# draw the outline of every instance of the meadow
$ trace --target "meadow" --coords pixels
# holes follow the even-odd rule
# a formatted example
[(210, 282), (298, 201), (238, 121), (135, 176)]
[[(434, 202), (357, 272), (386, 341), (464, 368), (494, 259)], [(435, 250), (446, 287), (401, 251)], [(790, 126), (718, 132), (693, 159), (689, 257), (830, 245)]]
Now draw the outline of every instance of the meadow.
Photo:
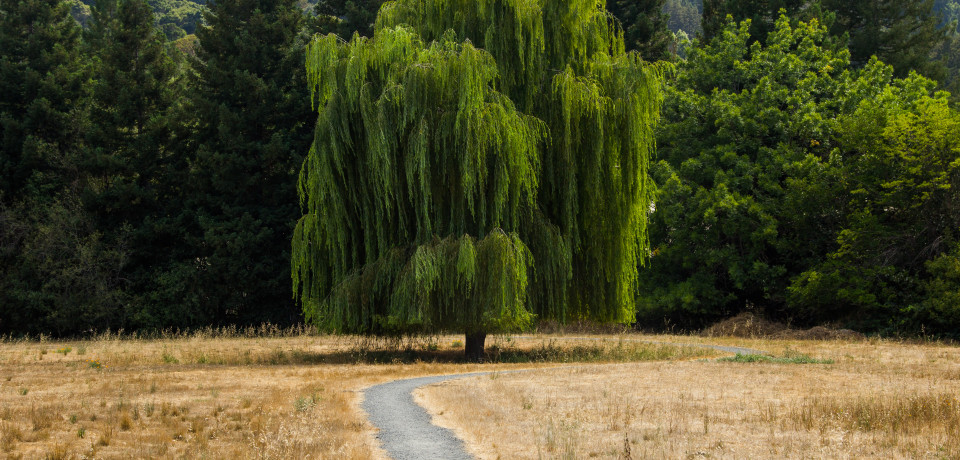
[(770, 351), (772, 356), (739, 356), (708, 360), (677, 360), (547, 369), (528, 373), (493, 374), (489, 377), (457, 380), (419, 390), (414, 396), (435, 415), (435, 422), (454, 430), (477, 457), (486, 459), (677, 458), (871, 458), (882, 459), (911, 458), (960, 459), (960, 348), (936, 343), (907, 343), (883, 340), (829, 341), (701, 339), (694, 337), (656, 337), (660, 340), (724, 343)]
[[(151, 337), (105, 334), (85, 341), (7, 340), (0, 342), (0, 455), (10, 458), (383, 458), (372, 428), (359, 408), (363, 387), (399, 378), (463, 372), (531, 369), (520, 373), (497, 373), (426, 388), (416, 395), (441, 424), (453, 428), (479, 458), (581, 458), (910, 457), (955, 458), (960, 454), (960, 412), (955, 395), (960, 394), (960, 348), (935, 343), (911, 344), (880, 340), (824, 341), (768, 340), (627, 334), (594, 335), (591, 341), (568, 340), (557, 333), (520, 338), (492, 337), (488, 340), (489, 363), (474, 364), (462, 362), (462, 336), (390, 340), (318, 335), (306, 329), (259, 329), (169, 333)], [(664, 343), (704, 343), (745, 346), (772, 352), (776, 360), (734, 359), (710, 349), (670, 345)]]
[(406, 377), (497, 369), (538, 368), (569, 362), (593, 362), (684, 359), (710, 355), (701, 349), (630, 343), (586, 344), (553, 344), (550, 340), (493, 338), (487, 341), (491, 362), (483, 365), (463, 363), (463, 337), (431, 337), (401, 340), (379, 340), (360, 337), (317, 335), (305, 329), (282, 330), (263, 328), (240, 330), (205, 330), (193, 333), (169, 333), (150, 338), (106, 334), (83, 341), (5, 340), (0, 344), (0, 454), (8, 458), (329, 458), (362, 459), (382, 457), (371, 428), (359, 408), (362, 389), (373, 384)]

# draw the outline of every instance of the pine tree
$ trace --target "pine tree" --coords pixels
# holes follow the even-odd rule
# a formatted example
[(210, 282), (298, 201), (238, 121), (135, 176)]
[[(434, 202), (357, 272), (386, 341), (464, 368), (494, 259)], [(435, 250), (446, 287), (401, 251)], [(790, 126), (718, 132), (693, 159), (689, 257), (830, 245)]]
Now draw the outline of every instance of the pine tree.
[(945, 71), (944, 77), (940, 80), (941, 88), (950, 92), (955, 103), (960, 101), (960, 1), (950, 1), (938, 6), (944, 21), (943, 25), (946, 36), (946, 40), (933, 49), (933, 56), (943, 67)]
[(384, 5), (372, 39), (357, 37), (346, 43), (334, 35), (315, 38), (307, 52), (307, 65), (313, 103), (318, 112), (315, 141), (299, 175), (303, 216), (295, 231), (293, 261), (294, 288), (309, 320), (328, 330), (359, 333), (466, 332), (468, 359), (480, 358), (486, 333), (523, 329), (536, 317), (561, 320), (590, 319), (607, 322), (633, 321), (637, 271), (647, 247), (646, 221), (651, 189), (647, 169), (659, 107), (660, 69), (625, 51), (619, 32), (607, 13), (588, 0), (459, 0), (451, 2), (402, 0)]
[(667, 27), (672, 32), (676, 33), (682, 30), (690, 36), (695, 36), (701, 32), (701, 15), (700, 7), (694, 1), (688, 0), (667, 0), (664, 6), (664, 12), (668, 17)]
[(118, 307), (124, 303), (121, 275), (127, 254), (122, 245), (104, 242), (90, 215), (80, 204), (78, 196), (85, 174), (82, 153), (84, 149), (83, 135), (90, 127), (86, 86), (88, 57), (81, 54), (80, 28), (71, 16), (69, 4), (53, 0), (0, 1), (0, 207), (0, 333), (40, 333), (69, 334), (92, 328), (103, 329), (116, 325)]
[(71, 179), (72, 162), (83, 121), (83, 107), (79, 102), (83, 95), (83, 79), (79, 53), (79, 27), (70, 14), (70, 6), (59, 0), (26, 0), (0, 2), (0, 143), (0, 200), (9, 203), (27, 198), (46, 199)]
[[(128, 292), (140, 296), (155, 290), (156, 269), (170, 258), (176, 243), (170, 234), (176, 232), (168, 216), (178, 214), (180, 201), (172, 191), (180, 186), (174, 183), (181, 177), (172, 175), (177, 162), (172, 149), (172, 113), (182, 97), (181, 72), (174, 58), (169, 54), (163, 37), (155, 27), (150, 5), (144, 0), (101, 0), (93, 10), (85, 41), (91, 60), (89, 106), (93, 122), (86, 133), (86, 148), (82, 167), (85, 175), (84, 206), (95, 218), (96, 226), (108, 243), (123, 242), (130, 252), (127, 268)], [(167, 327), (145, 308), (145, 301), (130, 304), (122, 327)]]
[(939, 46), (945, 39), (945, 31), (938, 28), (941, 18), (933, 10), (934, 0), (910, 0), (906, 1), (884, 0), (873, 0), (852, 2), (844, 0), (822, 0), (823, 7), (836, 12), (836, 20), (831, 28), (833, 35), (848, 35), (852, 61), (855, 65), (864, 66), (872, 56), (876, 56), (882, 61), (893, 66), (898, 77), (906, 76), (912, 69), (931, 78), (942, 78), (941, 64), (930, 60), (931, 51)]
[(727, 22), (727, 15), (731, 16), (737, 22), (749, 19), (751, 22), (750, 35), (755, 40), (764, 42), (768, 33), (773, 30), (782, 8), (790, 17), (800, 17), (796, 14), (801, 11), (809, 2), (802, 0), (703, 0), (703, 9), (702, 30), (704, 39), (708, 40), (722, 32)]
[(607, 4), (607, 10), (619, 20), (624, 31), (624, 40), (627, 50), (637, 51), (645, 60), (655, 61), (669, 58), (668, 47), (673, 37), (667, 27), (668, 17), (663, 11), (666, 0), (609, 0)]
[(145, 0), (101, 0), (94, 10), (85, 42), (92, 57), (90, 111), (95, 122), (87, 132), (86, 172), (95, 178), (90, 194), (97, 195), (96, 203), (90, 203), (105, 215), (100, 216), (105, 227), (117, 227), (130, 220), (130, 214), (148, 213), (157, 201), (155, 187), (163, 168), (163, 163), (170, 140), (170, 128), (167, 122), (168, 113), (177, 101), (179, 85), (177, 64), (168, 54), (162, 37), (155, 29), (150, 6)]
[[(192, 295), (202, 318), (221, 323), (294, 322), (298, 316), (287, 288), (292, 230), (298, 216), (296, 202), (296, 173), (310, 144), (312, 123), (303, 62), (303, 15), (294, 0), (221, 0), (212, 4), (204, 26), (198, 29), (199, 46), (193, 68), (196, 76), (189, 109), (195, 116), (195, 133), (187, 150), (194, 152), (190, 182), (190, 221), (182, 223), (190, 228), (188, 242), (196, 252), (186, 263), (197, 270), (198, 285)], [(191, 278), (180, 271), (174, 278)]]
[(318, 0), (314, 8), (314, 12), (316, 17), (315, 32), (323, 34), (333, 33), (338, 35), (347, 41), (356, 33), (366, 37), (372, 36), (374, 23), (378, 11), (385, 0)]

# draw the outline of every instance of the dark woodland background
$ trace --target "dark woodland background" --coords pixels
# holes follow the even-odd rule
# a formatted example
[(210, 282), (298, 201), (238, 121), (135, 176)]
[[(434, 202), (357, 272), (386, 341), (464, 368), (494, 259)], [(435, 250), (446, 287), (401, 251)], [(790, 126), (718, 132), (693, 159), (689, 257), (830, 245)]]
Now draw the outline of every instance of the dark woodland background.
[[(652, 175), (659, 189), (650, 219), (651, 255), (640, 270), (638, 327), (695, 329), (746, 310), (801, 325), (832, 324), (871, 333), (960, 337), (960, 117), (960, 1), (610, 0), (606, 7), (622, 27), (627, 45), (649, 61), (672, 61)], [(296, 187), (301, 163), (312, 142), (314, 120), (304, 68), (304, 47), (315, 33), (370, 36), (380, 1), (192, 0), (3, 0), (0, 11), (0, 334), (70, 336), (105, 330), (135, 330), (303, 322), (303, 314), (291, 295), (290, 240), (300, 212)]]

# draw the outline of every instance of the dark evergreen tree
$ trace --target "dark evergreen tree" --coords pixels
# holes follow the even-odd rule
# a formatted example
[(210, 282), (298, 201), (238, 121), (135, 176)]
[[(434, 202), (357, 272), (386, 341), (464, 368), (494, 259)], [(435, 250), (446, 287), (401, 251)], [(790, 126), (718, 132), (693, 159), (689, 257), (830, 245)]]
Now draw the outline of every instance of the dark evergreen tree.
[[(178, 223), (170, 218), (183, 213), (175, 182), (183, 177), (175, 174), (183, 160), (175, 156), (183, 153), (172, 150), (172, 112), (182, 96), (181, 74), (176, 61), (169, 55), (163, 36), (156, 29), (150, 5), (144, 0), (101, 0), (94, 9), (85, 42), (91, 56), (90, 111), (93, 122), (86, 132), (86, 147), (82, 167), (85, 179), (82, 199), (107, 244), (123, 243), (129, 252), (126, 268), (127, 292), (139, 298), (156, 290), (156, 272), (174, 253)], [(122, 327), (158, 327), (170, 325), (142, 299), (126, 306), (119, 318)], [(174, 309), (168, 304), (162, 308)]]
[(92, 328), (101, 329), (114, 325), (117, 307), (123, 304), (121, 276), (126, 253), (122, 244), (105, 243), (90, 217), (80, 205), (78, 194), (84, 178), (81, 156), (83, 149), (82, 134), (89, 129), (84, 83), (88, 81), (81, 56), (79, 25), (71, 16), (69, 4), (51, 0), (0, 2), (0, 126), (2, 141), (0, 148), (0, 320), (0, 332), (66, 334)]
[(366, 37), (371, 37), (377, 13), (385, 0), (318, 0), (314, 9), (316, 17), (315, 32), (323, 34), (333, 33), (348, 41), (356, 33)]
[(70, 6), (59, 0), (26, 0), (0, 2), (0, 143), (0, 200), (9, 203), (27, 198), (36, 199), (52, 196), (52, 192), (70, 180), (72, 158), (76, 152), (77, 133), (82, 129), (83, 112), (81, 103), (83, 79), (79, 56), (79, 42), (80, 28), (70, 14)]
[(668, 16), (663, 12), (665, 0), (608, 0), (606, 9), (619, 20), (624, 32), (624, 42), (627, 49), (638, 52), (645, 60), (652, 61), (667, 59), (669, 57), (668, 48), (672, 40), (672, 35), (667, 27)]
[(942, 16), (942, 26), (946, 35), (946, 40), (933, 49), (933, 57), (943, 66), (945, 74), (940, 81), (942, 88), (950, 92), (954, 102), (960, 102), (960, 1), (954, 0), (938, 0), (935, 8)]
[(196, 302), (197, 315), (219, 323), (250, 323), (264, 321), (290, 323), (300, 316), (289, 292), (290, 239), (299, 214), (296, 187), (298, 170), (309, 147), (313, 125), (304, 69), (303, 15), (294, 0), (223, 0), (211, 3), (205, 26), (198, 28), (199, 47), (193, 69), (196, 75), (189, 110), (195, 117), (195, 134), (187, 149), (194, 152), (189, 186), (191, 220), (184, 223), (192, 234), (188, 241), (196, 253), (182, 264), (197, 271), (195, 279), (183, 270), (171, 272), (171, 289), (180, 289), (178, 280), (196, 279), (197, 285), (188, 292), (189, 301)]
[(838, 36), (847, 34), (849, 38), (849, 47), (853, 64), (861, 66), (866, 64), (872, 55), (893, 66), (897, 75), (903, 77), (913, 70), (932, 78), (938, 79), (943, 77), (942, 64), (930, 59), (932, 50), (938, 47), (946, 38), (945, 30), (938, 28), (942, 16), (933, 11), (934, 0), (872, 0), (858, 1), (836, 0), (822, 0), (822, 6), (836, 13), (836, 19), (831, 28), (831, 33)]
[(670, 31), (676, 33), (682, 30), (687, 34), (692, 37), (701, 32), (701, 11), (702, 3), (689, 0), (666, 0), (663, 11), (668, 17), (667, 26)]
[(808, 2), (804, 0), (703, 0), (703, 6), (702, 31), (704, 39), (708, 40), (714, 37), (724, 29), (729, 14), (736, 21), (751, 20), (750, 35), (754, 40), (764, 41), (768, 33), (774, 29), (781, 9), (785, 10), (787, 14), (793, 17), (798, 17), (797, 14)]

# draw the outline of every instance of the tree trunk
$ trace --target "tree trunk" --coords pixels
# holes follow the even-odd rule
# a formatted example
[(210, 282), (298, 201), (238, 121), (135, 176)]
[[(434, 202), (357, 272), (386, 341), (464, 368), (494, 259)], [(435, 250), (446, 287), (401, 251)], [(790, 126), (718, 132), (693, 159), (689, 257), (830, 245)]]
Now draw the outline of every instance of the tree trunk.
[(485, 356), (484, 349), (484, 344), (487, 333), (483, 332), (478, 332), (476, 333), (470, 333), (466, 334), (465, 351), (465, 357), (467, 361), (476, 362), (482, 362)]

